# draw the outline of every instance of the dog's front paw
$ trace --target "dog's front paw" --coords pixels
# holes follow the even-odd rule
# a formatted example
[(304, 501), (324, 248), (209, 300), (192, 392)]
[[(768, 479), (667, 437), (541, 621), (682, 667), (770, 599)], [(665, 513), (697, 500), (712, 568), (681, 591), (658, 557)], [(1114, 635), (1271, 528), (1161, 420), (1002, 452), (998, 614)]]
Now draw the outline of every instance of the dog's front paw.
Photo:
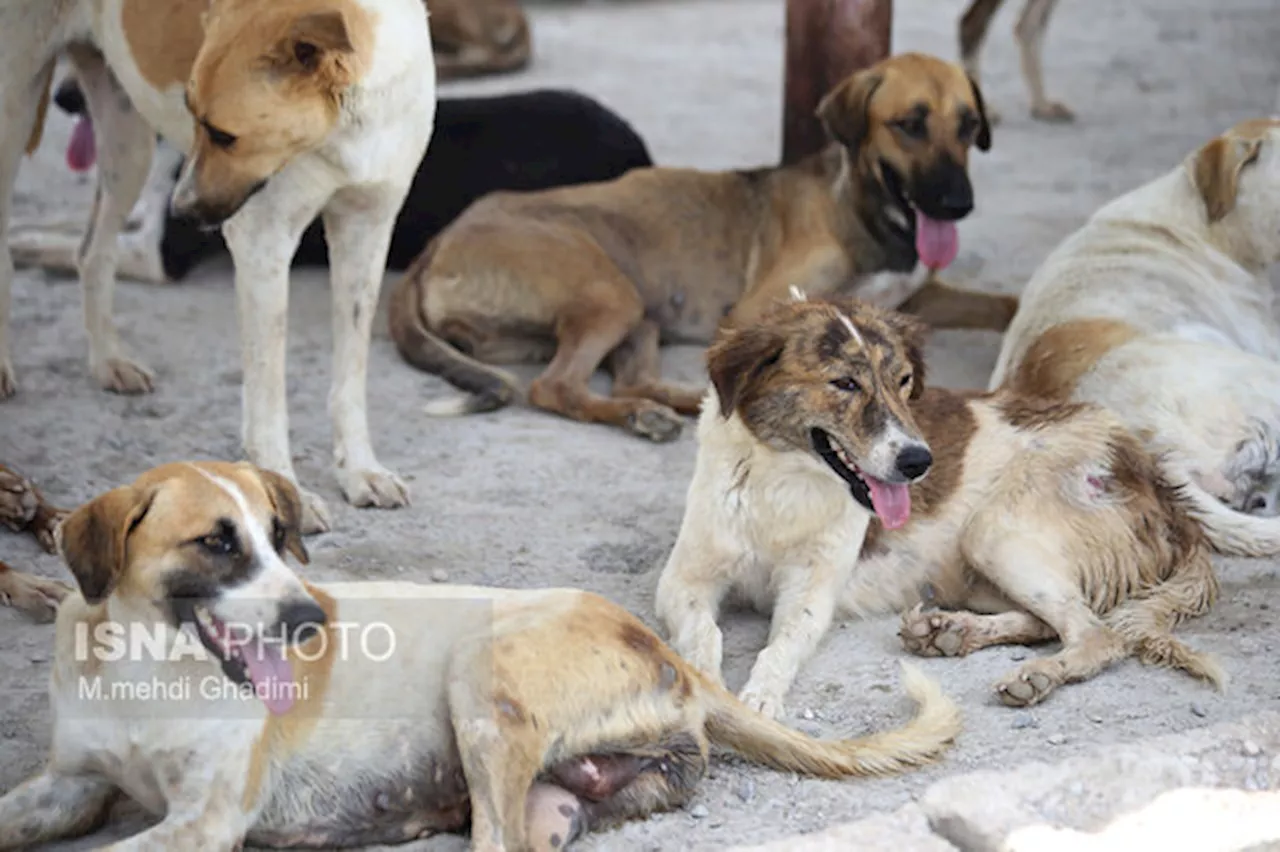
[(783, 694), (770, 689), (755, 686), (749, 683), (739, 694), (740, 701), (749, 708), (770, 719), (778, 719), (782, 714), (784, 709)]
[(59, 581), (16, 572), (6, 567), (0, 575), (0, 601), (23, 612), (38, 622), (49, 622), (55, 618), (59, 603), (73, 590), (70, 586)]
[(16, 394), (18, 389), (15, 373), (11, 362), (6, 358), (0, 358), (0, 400), (4, 400), (10, 398)]
[(899, 636), (906, 650), (918, 656), (931, 657), (945, 656), (950, 657), (965, 656), (973, 650), (970, 643), (970, 626), (966, 614), (934, 610), (926, 611), (920, 604), (902, 615)]
[(302, 506), (301, 531), (303, 535), (312, 535), (327, 532), (332, 528), (332, 520), (331, 515), (324, 500), (313, 492), (299, 487), (298, 492)]
[(93, 374), (101, 387), (110, 392), (126, 395), (150, 394), (154, 388), (153, 381), (154, 375), (148, 368), (132, 360), (117, 356), (106, 358), (92, 365)]
[(636, 409), (627, 419), (626, 426), (630, 432), (658, 443), (664, 443), (676, 440), (681, 434), (683, 427), (683, 420), (680, 415), (668, 407), (653, 402)]
[(998, 698), (1008, 707), (1028, 707), (1037, 704), (1049, 695), (1058, 685), (1057, 679), (1042, 668), (1042, 661), (1034, 661), (1019, 668), (1009, 676), (998, 682), (995, 687)]
[(394, 473), (380, 466), (375, 466), (364, 469), (351, 469), (339, 467), (337, 473), (340, 487), (344, 496), (349, 503), (356, 507), (397, 508), (410, 505), (408, 486)]
[(1034, 105), (1031, 112), (1032, 116), (1035, 120), (1051, 123), (1069, 123), (1075, 121), (1075, 113), (1065, 105), (1056, 101), (1047, 101), (1042, 104)]
[(14, 531), (21, 531), (34, 519), (39, 508), (39, 499), (31, 483), (24, 477), (6, 468), (0, 467), (0, 522)]

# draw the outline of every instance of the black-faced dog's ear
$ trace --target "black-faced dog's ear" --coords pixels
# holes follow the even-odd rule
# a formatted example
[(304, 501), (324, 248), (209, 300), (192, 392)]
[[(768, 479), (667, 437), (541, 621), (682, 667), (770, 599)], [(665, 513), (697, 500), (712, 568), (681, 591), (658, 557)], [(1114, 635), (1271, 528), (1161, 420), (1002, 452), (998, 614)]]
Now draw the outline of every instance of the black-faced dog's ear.
[(1202, 146), (1194, 156), (1192, 171), (1193, 181), (1205, 204), (1208, 221), (1214, 223), (1226, 216), (1235, 207), (1238, 191), (1239, 177), (1243, 168), (1256, 160), (1260, 152), (1262, 141), (1258, 139), (1247, 140), (1221, 135)]
[(870, 99), (883, 81), (883, 75), (879, 72), (868, 69), (850, 76), (824, 96), (817, 107), (816, 114), (830, 138), (853, 150), (860, 148), (868, 132), (868, 115)]
[(907, 357), (912, 368), (913, 378), (909, 399), (917, 399), (923, 394), (926, 384), (926, 366), (924, 352), (930, 330), (929, 326), (917, 317), (898, 312), (889, 312), (888, 323), (891, 329), (903, 339)]
[(728, 419), (748, 393), (753, 383), (758, 382), (771, 366), (777, 362), (785, 345), (785, 339), (776, 331), (754, 325), (741, 329), (723, 329), (709, 349), (707, 355), (708, 372), (718, 397), (721, 415)]
[(275, 471), (254, 467), (271, 501), (285, 537), (285, 546), (302, 565), (309, 564), (309, 555), (302, 541), (301, 528), (303, 509), (297, 487), (285, 477)]
[(989, 151), (992, 142), (991, 129), (981, 88), (971, 76), (967, 75), (978, 113), (979, 127), (975, 140), (976, 147), (983, 152)]
[(128, 485), (111, 490), (76, 509), (62, 521), (56, 533), (59, 551), (78, 584), (82, 595), (88, 603), (95, 604), (107, 598), (127, 566), (129, 537), (145, 517), (155, 495), (154, 489), (141, 489)]

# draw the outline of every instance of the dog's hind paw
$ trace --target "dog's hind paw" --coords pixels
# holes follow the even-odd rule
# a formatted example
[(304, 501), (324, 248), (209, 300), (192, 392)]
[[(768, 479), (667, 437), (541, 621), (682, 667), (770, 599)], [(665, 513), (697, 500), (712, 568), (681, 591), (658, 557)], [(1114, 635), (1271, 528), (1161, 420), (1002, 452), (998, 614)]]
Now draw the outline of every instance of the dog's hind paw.
[(300, 500), (303, 508), (301, 522), (301, 531), (303, 535), (312, 535), (327, 532), (332, 528), (332, 520), (330, 512), (324, 500), (311, 491), (298, 487), (298, 491)]
[(1019, 668), (1011, 675), (998, 682), (995, 687), (998, 698), (1008, 707), (1027, 707), (1037, 704), (1049, 695), (1058, 685), (1053, 677), (1038, 668), (1035, 662)]
[(154, 375), (148, 368), (134, 361), (121, 357), (109, 357), (92, 366), (93, 374), (102, 388), (111, 392), (126, 395), (136, 395), (150, 393), (154, 390)]
[(906, 650), (918, 656), (929, 657), (945, 656), (950, 657), (964, 656), (974, 650), (969, 643), (970, 627), (964, 613), (950, 612), (934, 610), (926, 611), (918, 604), (913, 609), (903, 614), (899, 631), (899, 636)]
[(782, 696), (775, 693), (756, 689), (748, 685), (739, 695), (740, 701), (749, 708), (770, 719), (777, 719), (783, 714), (784, 706)]
[(379, 466), (366, 469), (353, 470), (340, 467), (337, 472), (339, 483), (344, 496), (349, 503), (356, 507), (397, 508), (410, 505), (408, 486), (396, 474)]
[(1051, 123), (1069, 123), (1075, 121), (1075, 115), (1072, 110), (1062, 103), (1054, 101), (1047, 101), (1044, 103), (1033, 106), (1031, 113), (1035, 120)]
[(664, 443), (676, 440), (683, 430), (683, 421), (679, 414), (667, 407), (654, 403), (649, 406), (639, 408), (627, 417), (626, 426), (630, 432), (658, 443)]
[(4, 400), (12, 397), (17, 393), (18, 387), (14, 370), (12, 365), (8, 359), (0, 359), (0, 400)]
[(49, 622), (55, 618), (59, 604), (72, 590), (70, 586), (59, 581), (17, 572), (6, 568), (0, 575), (0, 601), (23, 612), (38, 622)]

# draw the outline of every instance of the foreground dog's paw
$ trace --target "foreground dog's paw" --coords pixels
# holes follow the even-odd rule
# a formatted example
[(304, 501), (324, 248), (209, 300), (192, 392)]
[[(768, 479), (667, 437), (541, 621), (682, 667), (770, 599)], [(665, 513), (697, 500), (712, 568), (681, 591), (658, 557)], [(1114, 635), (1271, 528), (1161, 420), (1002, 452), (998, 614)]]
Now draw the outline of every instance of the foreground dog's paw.
[(14, 531), (24, 530), (34, 518), (39, 508), (39, 499), (30, 481), (18, 474), (0, 466), (0, 521)]
[(16, 394), (18, 388), (15, 374), (11, 363), (6, 359), (0, 361), (0, 400), (8, 399)]
[(5, 568), (0, 575), (0, 602), (20, 610), (38, 622), (49, 622), (55, 618), (59, 603), (72, 591), (70, 586), (61, 582), (18, 572)]
[(635, 434), (659, 443), (674, 441), (680, 436), (683, 428), (683, 420), (675, 411), (667, 407), (655, 403), (648, 406), (639, 408), (627, 418), (627, 428)]
[(1027, 707), (1037, 704), (1049, 695), (1057, 685), (1052, 677), (1032, 663), (1022, 667), (995, 685), (997, 695), (1004, 705), (1014, 707)]
[(784, 709), (782, 696), (772, 691), (756, 688), (749, 684), (739, 693), (739, 700), (749, 708), (770, 719), (778, 719), (782, 714)]
[(299, 497), (303, 508), (300, 526), (303, 535), (312, 535), (327, 532), (332, 528), (332, 520), (331, 515), (324, 500), (314, 493), (306, 489), (298, 488)]
[(111, 357), (93, 366), (93, 373), (102, 388), (108, 391), (125, 395), (135, 395), (153, 392), (153, 373), (143, 365), (122, 357)]
[(43, 503), (38, 510), (30, 526), (30, 530), (34, 535), (41, 546), (47, 553), (57, 554), (56, 532), (59, 525), (71, 513), (67, 510), (56, 508)]
[(912, 654), (927, 657), (945, 656), (950, 657), (964, 656), (973, 650), (969, 642), (969, 625), (963, 614), (933, 610), (927, 612), (918, 604), (913, 609), (903, 614), (899, 634), (905, 649)]
[(1069, 123), (1075, 121), (1075, 113), (1063, 104), (1055, 101), (1049, 101), (1043, 104), (1033, 106), (1031, 113), (1035, 120), (1052, 123)]
[(395, 474), (381, 466), (357, 471), (340, 467), (337, 473), (340, 487), (346, 500), (356, 507), (397, 508), (409, 505), (409, 494), (407, 485)]

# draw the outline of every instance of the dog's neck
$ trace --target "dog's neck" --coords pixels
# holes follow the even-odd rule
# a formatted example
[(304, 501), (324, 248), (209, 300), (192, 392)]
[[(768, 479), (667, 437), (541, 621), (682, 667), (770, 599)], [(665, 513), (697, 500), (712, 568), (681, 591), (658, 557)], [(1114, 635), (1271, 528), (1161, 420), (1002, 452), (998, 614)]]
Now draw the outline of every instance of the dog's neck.
[(906, 214), (898, 209), (896, 201), (875, 174), (869, 171), (861, 174), (853, 166), (852, 155), (841, 145), (833, 143), (810, 159), (823, 178), (836, 211), (837, 236), (842, 246), (846, 247), (855, 276), (884, 272), (909, 273), (917, 267), (918, 259), (913, 234), (893, 218), (898, 216), (904, 223)]

